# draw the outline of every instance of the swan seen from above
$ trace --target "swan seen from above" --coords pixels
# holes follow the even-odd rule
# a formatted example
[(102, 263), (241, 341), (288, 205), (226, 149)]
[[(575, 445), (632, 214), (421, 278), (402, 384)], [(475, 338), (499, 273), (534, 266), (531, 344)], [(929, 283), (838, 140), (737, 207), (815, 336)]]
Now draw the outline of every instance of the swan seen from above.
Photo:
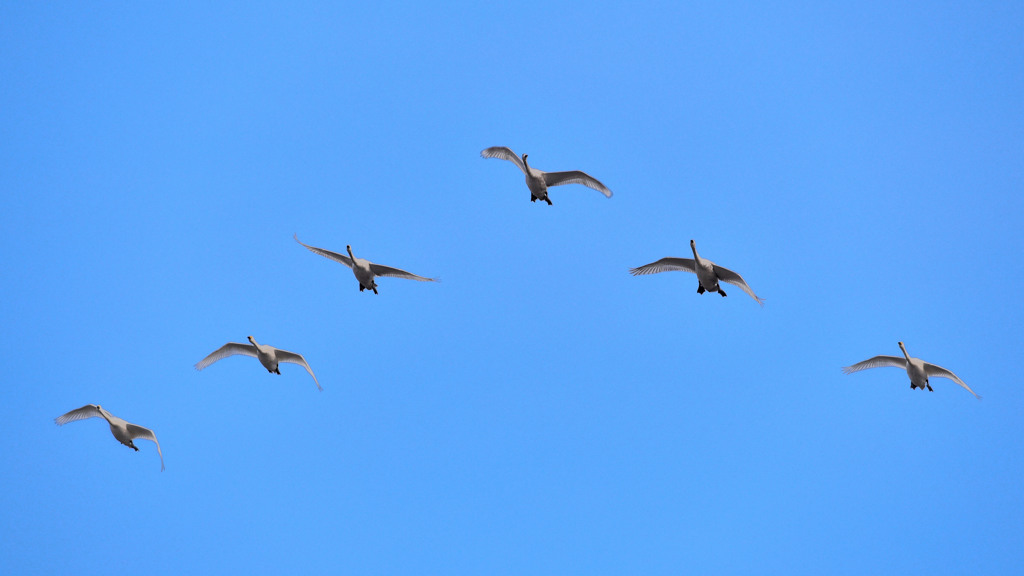
[(528, 154), (523, 154), (521, 158), (514, 153), (510, 148), (502, 146), (494, 146), (481, 151), (481, 157), (504, 159), (514, 163), (525, 175), (526, 182), (531, 194), (531, 203), (541, 199), (551, 205), (552, 203), (548, 195), (548, 187), (569, 184), (580, 184), (598, 191), (610, 198), (613, 194), (606, 186), (596, 179), (581, 171), (546, 172), (530, 167), (527, 162)]
[(951, 371), (936, 365), (922, 361), (921, 359), (909, 356), (902, 341), (897, 343), (903, 353), (903, 357), (899, 357), (884, 355), (879, 355), (850, 366), (841, 368), (844, 374), (848, 374), (871, 368), (882, 367), (897, 367), (905, 369), (911, 382), (911, 389), (919, 388), (933, 391), (929, 381), (929, 377), (940, 377), (950, 379), (958, 384), (977, 398), (982, 399), (972, 389)]
[(313, 379), (318, 389), (322, 391), (315, 375), (302, 355), (270, 346), (257, 343), (252, 336), (248, 336), (249, 344), (229, 342), (207, 356), (195, 365), (196, 370), (201, 370), (223, 358), (235, 355), (242, 355), (256, 357), (269, 372), (280, 375), (279, 363), (283, 362), (297, 364), (305, 368)]
[(351, 245), (346, 246), (348, 256), (343, 255), (332, 251), (304, 244), (294, 235), (294, 240), (312, 252), (345, 265), (351, 269), (359, 284), (359, 291), (371, 290), (378, 295), (375, 277), (393, 277), (428, 282), (438, 282), (438, 279), (419, 276), (403, 270), (375, 263), (354, 256)]
[(161, 472), (165, 469), (160, 445), (153, 431), (147, 428), (133, 424), (111, 414), (99, 405), (88, 404), (80, 408), (68, 412), (55, 419), (56, 424), (63, 425), (70, 422), (96, 417), (102, 417), (108, 422), (112, 435), (121, 443), (139, 452), (139, 448), (135, 446), (133, 440), (139, 438), (153, 441), (157, 447), (161, 462)]
[(695, 246), (695, 241), (691, 239), (690, 244), (694, 257), (693, 259), (685, 258), (666, 257), (654, 262), (629, 270), (635, 276), (653, 274), (668, 271), (684, 271), (695, 273), (698, 278), (698, 293), (702, 295), (705, 291), (712, 292), (718, 292), (723, 298), (728, 295), (721, 289), (720, 282), (728, 283), (739, 287), (763, 307), (764, 299), (757, 296), (742, 277), (738, 274), (728, 269), (700, 257)]

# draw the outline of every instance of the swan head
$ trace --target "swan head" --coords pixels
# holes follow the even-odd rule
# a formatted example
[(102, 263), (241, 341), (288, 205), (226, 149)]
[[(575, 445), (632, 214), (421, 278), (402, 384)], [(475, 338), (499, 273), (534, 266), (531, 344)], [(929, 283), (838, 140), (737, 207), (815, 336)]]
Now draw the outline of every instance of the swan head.
[(354, 258), (353, 251), (352, 253), (351, 245), (346, 245), (346, 247), (347, 251), (350, 256), (350, 257)]
[(252, 336), (250, 335), (251, 336), (247, 336), (248, 341), (251, 343), (255, 344), (255, 342)]
[(526, 164), (527, 164), (527, 160), (528, 154), (525, 154), (525, 152), (522, 156), (523, 163)]
[(691, 248), (695, 248), (695, 242), (692, 238), (690, 241), (690, 244)]

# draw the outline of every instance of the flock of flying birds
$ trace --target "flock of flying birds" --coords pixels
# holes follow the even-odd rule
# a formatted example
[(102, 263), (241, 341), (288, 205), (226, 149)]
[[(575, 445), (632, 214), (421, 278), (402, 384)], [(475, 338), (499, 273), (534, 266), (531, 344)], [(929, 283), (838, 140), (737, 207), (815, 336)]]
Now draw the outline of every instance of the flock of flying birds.
[[(703, 258), (697, 252), (695, 241), (690, 240), (693, 258), (668, 257), (629, 270), (635, 276), (671, 271), (684, 271), (696, 274), (698, 281), (697, 293), (717, 292), (723, 297), (727, 296), (720, 283), (737, 286), (762, 306), (765, 299), (759, 298), (739, 274)], [(552, 205), (548, 192), (549, 187), (567, 184), (580, 184), (600, 192), (610, 199), (612, 192), (604, 184), (582, 171), (545, 172), (529, 166), (526, 153), (520, 158), (508, 147), (489, 147), (481, 152), (481, 157), (503, 159), (514, 163), (524, 174), (533, 202), (540, 200)], [(904, 356), (879, 355), (841, 369), (846, 374), (877, 367), (897, 367), (905, 369), (911, 382), (911, 389), (933, 390), (929, 382), (930, 376), (951, 379), (979, 399), (973, 390), (950, 370), (908, 355), (903, 342), (897, 342)], [(195, 365), (196, 370), (201, 370), (223, 358), (235, 355), (255, 357), (271, 373), (280, 374), (279, 363), (299, 364), (309, 373), (318, 389), (322, 388), (305, 358), (300, 354), (257, 343), (252, 336), (248, 336), (249, 344), (229, 342), (211, 353)], [(351, 246), (345, 246), (348, 256), (302, 243), (295, 235), (294, 239), (310, 251), (351, 268), (361, 291), (370, 290), (378, 294), (375, 277), (391, 277), (422, 281), (438, 281), (396, 268), (375, 263), (354, 256)], [(90, 404), (58, 416), (55, 421), (58, 425), (100, 416), (107, 421), (114, 437), (123, 444), (138, 451), (133, 439), (151, 440), (156, 444), (163, 472), (164, 466), (160, 445), (153, 431), (114, 416), (99, 405)]]

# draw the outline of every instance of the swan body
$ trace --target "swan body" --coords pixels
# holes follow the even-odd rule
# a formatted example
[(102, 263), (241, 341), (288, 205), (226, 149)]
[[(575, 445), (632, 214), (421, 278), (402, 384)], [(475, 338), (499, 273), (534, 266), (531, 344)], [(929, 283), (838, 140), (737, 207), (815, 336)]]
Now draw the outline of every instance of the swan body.
[(371, 290), (378, 295), (375, 277), (394, 277), (420, 281), (438, 282), (438, 279), (419, 276), (400, 269), (373, 263), (367, 260), (355, 257), (350, 245), (346, 246), (349, 257), (332, 251), (304, 244), (294, 235), (294, 240), (314, 253), (343, 264), (350, 268), (358, 281), (360, 291)]
[(763, 306), (764, 299), (757, 296), (742, 277), (738, 274), (699, 256), (695, 246), (695, 241), (691, 239), (690, 244), (694, 257), (694, 259), (669, 257), (629, 270), (634, 276), (652, 274), (667, 271), (685, 271), (695, 273), (698, 278), (698, 293), (702, 295), (705, 291), (712, 292), (717, 292), (723, 297), (728, 296), (719, 284), (723, 282), (737, 286)]
[(955, 382), (979, 399), (981, 398), (965, 383), (951, 371), (936, 365), (925, 362), (921, 359), (909, 356), (902, 341), (897, 343), (903, 353), (903, 357), (879, 355), (850, 366), (842, 368), (843, 373), (847, 374), (875, 367), (897, 367), (905, 369), (911, 382), (911, 389), (919, 388), (933, 391), (929, 381), (929, 377), (941, 377), (949, 379)]
[(539, 200), (546, 201), (550, 206), (552, 203), (548, 195), (548, 187), (574, 183), (583, 185), (598, 191), (610, 198), (613, 194), (606, 186), (596, 179), (581, 171), (546, 172), (530, 167), (527, 161), (528, 154), (523, 154), (521, 159), (510, 148), (502, 146), (486, 148), (481, 153), (481, 157), (504, 159), (513, 162), (524, 173), (527, 186), (531, 192), (531, 203)]
[(228, 356), (241, 355), (256, 357), (263, 366), (271, 373), (280, 375), (279, 366), (281, 362), (297, 364), (304, 367), (314, 380), (318, 390), (323, 391), (315, 375), (302, 355), (257, 343), (252, 336), (248, 336), (249, 344), (229, 342), (210, 354), (195, 365), (196, 370), (201, 370), (219, 360)]
[(161, 472), (165, 469), (160, 446), (155, 434), (152, 430), (128, 422), (111, 414), (99, 405), (89, 404), (77, 409), (70, 411), (55, 419), (56, 424), (61, 425), (74, 421), (96, 417), (102, 417), (108, 422), (112, 435), (121, 443), (139, 452), (139, 448), (135, 446), (133, 440), (137, 438), (145, 439), (155, 442), (161, 462)]

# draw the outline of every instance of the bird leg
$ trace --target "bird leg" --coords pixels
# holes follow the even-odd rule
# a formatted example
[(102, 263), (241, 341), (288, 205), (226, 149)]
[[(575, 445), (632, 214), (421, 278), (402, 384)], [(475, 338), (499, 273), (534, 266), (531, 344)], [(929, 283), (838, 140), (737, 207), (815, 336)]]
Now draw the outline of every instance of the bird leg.
[(372, 289), (374, 293), (375, 294), (379, 294), (376, 288), (377, 287), (373, 287)]
[(926, 384), (927, 389), (931, 392), (933, 392), (933, 388), (929, 385), (931, 384)]
[(279, 368), (279, 367), (272, 371), (272, 372), (278, 375), (280, 375), (281, 374)]
[(705, 291), (705, 289), (702, 285), (698, 284), (697, 294), (703, 294)]
[(531, 195), (531, 202), (536, 202), (537, 198), (536, 196)]
[(549, 197), (545, 197), (544, 199), (547, 203), (549, 206), (553, 204), (552, 203)]
[(362, 284), (359, 284), (359, 291), (362, 292), (366, 289), (365, 288)]
[(133, 441), (129, 441), (127, 444), (131, 449), (132, 447), (135, 451), (139, 451), (139, 449), (134, 445)]
[(719, 289), (719, 292), (722, 297), (726, 297), (727, 295), (723, 290)]

